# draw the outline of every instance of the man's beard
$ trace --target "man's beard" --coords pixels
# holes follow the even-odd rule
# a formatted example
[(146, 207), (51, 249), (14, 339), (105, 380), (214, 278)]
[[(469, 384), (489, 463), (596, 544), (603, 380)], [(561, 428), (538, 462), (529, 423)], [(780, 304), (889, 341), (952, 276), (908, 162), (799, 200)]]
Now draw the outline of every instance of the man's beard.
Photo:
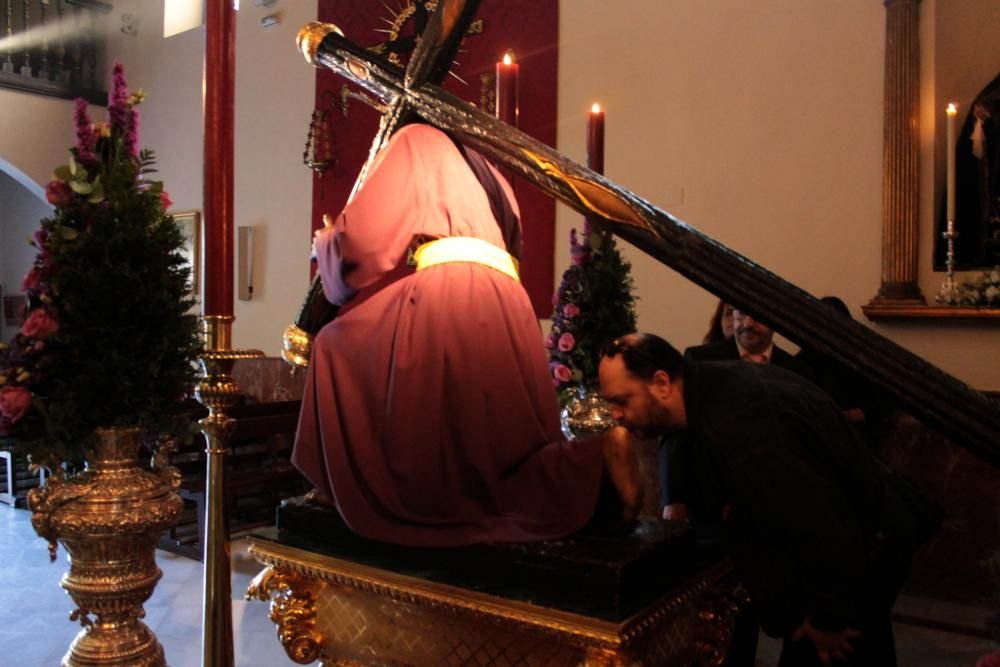
[(661, 436), (670, 432), (668, 413), (666, 409), (653, 399), (652, 395), (648, 395), (649, 407), (646, 413), (645, 418), (641, 423), (635, 422), (628, 424), (624, 424), (628, 430), (641, 439), (646, 439)]

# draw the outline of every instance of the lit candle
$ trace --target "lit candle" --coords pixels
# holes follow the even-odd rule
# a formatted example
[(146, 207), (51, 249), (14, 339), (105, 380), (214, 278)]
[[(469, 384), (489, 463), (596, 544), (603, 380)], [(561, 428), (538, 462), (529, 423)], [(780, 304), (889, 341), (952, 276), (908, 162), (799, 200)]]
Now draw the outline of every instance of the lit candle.
[(496, 64), (496, 85), (495, 89), (496, 99), (495, 115), (499, 119), (514, 127), (518, 125), (519, 106), (518, 91), (519, 66), (515, 60), (513, 51), (508, 48), (501, 61)]
[(947, 117), (946, 142), (947, 167), (946, 172), (946, 204), (948, 228), (949, 233), (954, 232), (955, 210), (955, 120), (957, 113), (957, 107), (954, 103), (950, 103), (946, 110)]
[(588, 113), (587, 140), (587, 164), (590, 169), (600, 174), (604, 174), (604, 131), (605, 113), (596, 102)]

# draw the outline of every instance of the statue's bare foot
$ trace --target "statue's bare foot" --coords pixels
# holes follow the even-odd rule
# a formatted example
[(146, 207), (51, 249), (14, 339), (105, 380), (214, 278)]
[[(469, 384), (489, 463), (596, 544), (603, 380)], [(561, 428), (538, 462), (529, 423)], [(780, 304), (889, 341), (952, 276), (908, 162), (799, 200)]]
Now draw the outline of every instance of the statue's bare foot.
[(619, 494), (622, 505), (622, 514), (624, 519), (629, 520), (635, 519), (638, 515), (642, 499), (642, 486), (639, 474), (636, 448), (632, 438), (624, 427), (617, 426), (603, 433), (603, 448), (606, 469), (611, 480)]

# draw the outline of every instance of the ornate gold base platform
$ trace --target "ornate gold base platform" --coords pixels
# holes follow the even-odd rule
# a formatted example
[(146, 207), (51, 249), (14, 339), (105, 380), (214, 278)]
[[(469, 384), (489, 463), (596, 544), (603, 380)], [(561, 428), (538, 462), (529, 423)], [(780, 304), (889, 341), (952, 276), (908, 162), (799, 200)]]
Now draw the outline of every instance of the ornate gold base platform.
[(277, 533), (263, 532), (250, 536), (250, 553), (266, 567), (247, 590), (247, 597), (271, 602), (271, 618), (291, 659), (300, 665), (320, 660), (323, 665), (386, 665), (424, 667), (441, 665), (628, 666), (719, 665), (728, 647), (740, 591), (726, 561), (713, 560), (670, 585), (660, 597), (635, 609), (620, 609), (610, 614), (592, 616), (534, 604), (524, 600), (492, 595), (386, 569), (364, 565), (282, 543)]

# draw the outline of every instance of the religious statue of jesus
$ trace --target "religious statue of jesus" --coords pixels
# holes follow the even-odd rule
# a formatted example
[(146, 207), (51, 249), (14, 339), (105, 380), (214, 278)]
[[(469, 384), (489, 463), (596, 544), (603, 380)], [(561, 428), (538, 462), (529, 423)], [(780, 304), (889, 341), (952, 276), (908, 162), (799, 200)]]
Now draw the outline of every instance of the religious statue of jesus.
[(556, 396), (538, 322), (517, 274), (522, 239), (517, 205), (508, 182), (480, 155), (439, 130), (418, 121), (400, 128), (377, 156), (334, 224), (318, 232), (313, 242), (325, 297), (341, 307), (338, 317), (320, 331), (313, 346), (292, 462), (334, 504), (352, 530), (363, 537), (405, 545), (450, 546), (484, 542), (544, 540), (563, 537), (583, 527), (596, 512), (601, 488), (615, 489), (624, 518), (635, 517), (641, 493), (635, 455), (626, 432), (621, 427), (587, 440), (567, 441), (561, 437)]

